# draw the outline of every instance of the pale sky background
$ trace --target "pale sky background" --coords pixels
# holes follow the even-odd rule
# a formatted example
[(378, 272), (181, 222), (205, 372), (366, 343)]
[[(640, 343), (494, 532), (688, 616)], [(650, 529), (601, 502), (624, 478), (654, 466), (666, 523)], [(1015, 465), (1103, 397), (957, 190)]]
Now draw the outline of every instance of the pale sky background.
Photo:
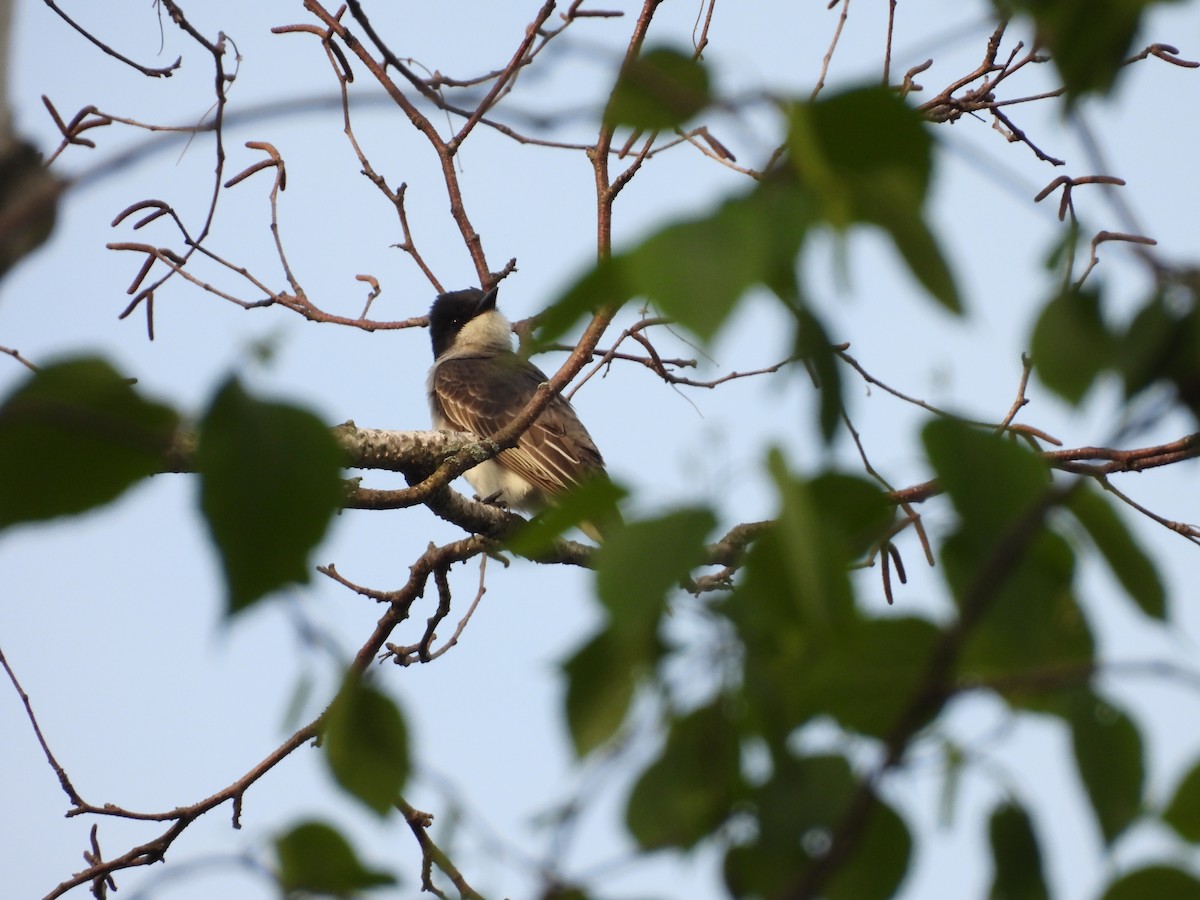
[[(195, 507), (194, 480), (168, 474), (137, 487), (118, 503), (77, 519), (15, 529), (0, 536), (0, 645), (30, 695), (48, 741), (86, 800), (152, 812), (196, 802), (246, 772), (291, 732), (286, 710), (299, 685), (310, 683), (302, 722), (326, 704), (340, 667), (367, 637), (380, 610), (320, 576), (225, 626), (220, 575)], [(606, 897), (718, 897), (716, 854), (630, 861), (628, 841), (614, 824), (632, 771), (575, 770), (561, 722), (562, 681), (556, 667), (598, 622), (587, 573), (517, 562), (488, 566), (488, 592), (458, 646), (431, 666), (377, 668), (375, 682), (399, 700), (411, 724), (418, 774), (406, 797), (438, 818), (434, 832), (475, 888), (490, 897), (533, 897), (552, 834), (538, 819), (584, 787), (598, 796), (565, 850), (563, 869)], [(163, 220), (141, 234), (108, 223), (135, 200), (164, 198), (196, 224), (211, 186), (211, 139), (204, 135), (67, 194), (53, 239), (0, 284), (0, 342), (41, 364), (70, 353), (104, 353), (145, 391), (194, 415), (222, 376), (237, 370), (258, 390), (370, 428), (427, 428), (425, 331), (375, 332), (308, 323), (282, 309), (244, 311), (175, 279), (156, 299), (156, 341), (147, 341), (143, 316), (117, 321), (139, 261), (104, 249), (107, 240), (175, 241)], [(934, 131), (946, 146), (931, 208), (970, 309), (961, 322), (933, 308), (874, 235), (857, 235), (848, 243), (848, 281), (836, 278), (829, 240), (806, 253), (802, 273), (832, 331), (874, 375), (909, 393), (982, 419), (1000, 420), (1013, 400), (1032, 318), (1050, 288), (1041, 262), (1057, 229), (1056, 200), (1034, 206), (1032, 196), (1058, 174), (1096, 174), (1073, 131), (1049, 105), (1013, 110), (1018, 124), (1068, 166), (1056, 171), (971, 117)], [(760, 466), (767, 443), (781, 444), (797, 469), (813, 471), (829, 460), (808, 435), (816, 398), (802, 371), (705, 390), (671, 391), (642, 368), (616, 366), (606, 379), (593, 379), (574, 400), (618, 479), (633, 487), (643, 513), (699, 501), (716, 504), (724, 527), (773, 513)], [(924, 742), (886, 791), (919, 837), (903, 897), (979, 897), (989, 881), (985, 815), (1007, 788), (1033, 809), (1055, 895), (1074, 900), (1093, 896), (1112, 865), (1082, 809), (1083, 791), (1061, 762), (1070, 742), (1061, 725), (1027, 716), (1013, 721), (997, 701), (972, 697), (953, 704), (950, 733), (987, 761), (965, 780), (945, 821), (937, 742)], [(248, 121), (227, 130), (228, 177), (260, 158), (244, 141), (271, 141), (289, 166), (280, 212), (283, 238), (300, 282), (322, 309), (357, 316), (367, 291), (354, 275), (373, 273), (384, 287), (371, 315), (392, 320), (425, 313), (435, 292), (395, 244), (402, 237), (389, 204), (360, 174), (336, 111)], [(211, 105), (210, 60), (146, 3), (74, 4), (67, 9), (129, 56), (154, 66), (185, 56), (177, 76), (153, 82), (99, 54), (40, 3), (19, 3), (10, 69), (17, 128), (49, 151), (58, 135), (39, 98), (46, 93), (66, 118), (85, 105), (151, 122), (198, 122)], [(325, 817), (349, 831), (369, 862), (401, 874), (403, 886), (380, 897), (416, 896), (420, 852), (399, 815), (383, 827), (330, 784), (318, 753), (301, 749), (247, 794), (241, 831), (231, 831), (228, 806), (202, 817), (168, 852), (168, 865), (117, 874), (122, 898), (272, 897), (271, 883), (239, 859), (268, 860), (271, 837), (305, 816)], [(459, 156), (465, 197), (494, 269), (516, 256), (520, 270), (502, 284), (500, 304), (514, 320), (537, 312), (585, 266), (594, 251), (592, 171), (580, 154), (523, 148), (480, 127)], [(1136, 215), (1167, 261), (1195, 260), (1200, 74), (1151, 60), (1132, 68), (1114, 102), (1083, 106)], [(14, 690), (1, 684), (0, 883), (8, 897), (39, 897), (82, 865), (91, 818), (63, 819), (68, 804), (37, 745)], [(808, 95), (837, 20), (822, 2), (722, 2), (718, 3), (706, 58), (722, 92)], [(276, 100), (334, 96), (337, 88), (315, 37), (270, 34), (271, 26), (312, 20), (299, 3), (185, 3), (191, 22), (209, 37), (224, 29), (243, 56), (229, 112)], [(503, 65), (539, 4), (472, 2), (366, 5), (397, 54), (456, 77)], [(1147, 627), (1099, 566), (1084, 566), (1078, 588), (1107, 659), (1193, 661), (1199, 632), (1193, 546), (1144, 520), (1134, 522), (1170, 577), (1172, 629)], [(424, 256), (448, 288), (473, 284), (474, 274), (451, 220), (432, 152), (393, 106), (362, 105), (356, 135), (389, 182), (408, 181), (409, 219)], [(597, 110), (639, 5), (613, 1), (627, 18), (585, 21), (521, 81), (509, 108), (532, 114)], [(313, 559), (377, 589), (398, 588), (427, 542), (453, 540), (457, 531), (421, 509), (342, 515)], [(1148, 799), (1161, 804), (1200, 751), (1200, 697), (1181, 684), (1127, 677), (1105, 685), (1148, 732)], [(648, 164), (617, 202), (617, 245), (746, 185), (740, 178), (685, 146)], [(930, 95), (977, 64), (987, 35), (986, 4), (907, 0), (898, 7), (895, 73), (933, 56), (935, 66), (917, 78)], [(846, 396), (873, 463), (897, 486), (927, 478), (915, 435), (924, 418), (845, 373)], [(212, 246), (282, 288), (267, 229), (269, 174), (261, 174), (222, 196)], [(771, 364), (788, 353), (785, 323), (767, 298), (752, 298), (709, 350), (708, 377)], [(1075, 415), (1035, 383), (1023, 418), (1075, 447), (1108, 441), (1117, 391), (1106, 385)], [(829, 89), (878, 78), (887, 4), (855, 4), (830, 72)], [(1141, 502), (1170, 519), (1196, 520), (1195, 463), (1122, 480)], [(949, 606), (912, 538), (901, 544), (911, 578), (891, 612), (943, 616)], [(1115, 317), (1135, 309), (1147, 285), (1127, 250), (1108, 245), (1100, 268)], [(752, 166), (771, 149), (769, 121), (757, 115), (711, 117), (714, 133)], [(1141, 43), (1173, 42), (1185, 58), (1200, 58), (1200, 9), (1183, 4), (1152, 20)], [(88, 132), (100, 149), (70, 148), (55, 170), (79, 174), (145, 137), (116, 126)], [(1196, 855), (1145, 826), (1120, 841), (1115, 865)], [(688, 47), (699, 3), (671, 0), (660, 6), (650, 40)], [(110, 857), (162, 831), (162, 825), (102, 820), (100, 843)], [(1076, 195), (1088, 228), (1126, 229), (1096, 189)], [(1195, 426), (1177, 417), (1131, 439), (1140, 446), (1180, 436)], [(456, 611), (475, 593), (477, 565), (454, 569)], [(672, 624), (682, 638), (706, 633), (685, 597)], [(414, 642), (433, 607), (429, 597), (394, 640)], [(864, 607), (884, 611), (875, 571), (861, 580)], [(0, 394), (26, 376), (20, 364), (0, 357)], [(656, 340), (664, 355), (694, 357), (697, 351), (662, 332)], [(937, 533), (951, 525), (946, 506), (930, 502), (923, 512)], [(1036, 71), (1006, 90), (1036, 93), (1047, 83)], [(560, 133), (588, 139), (591, 121), (575, 115)], [(277, 351), (266, 366), (254, 362), (253, 346), (267, 340)], [(856, 472), (852, 446), (840, 440), (833, 456)], [(365, 484), (385, 487), (395, 479), (368, 472)], [(359, 95), (377, 94), (357, 66)]]

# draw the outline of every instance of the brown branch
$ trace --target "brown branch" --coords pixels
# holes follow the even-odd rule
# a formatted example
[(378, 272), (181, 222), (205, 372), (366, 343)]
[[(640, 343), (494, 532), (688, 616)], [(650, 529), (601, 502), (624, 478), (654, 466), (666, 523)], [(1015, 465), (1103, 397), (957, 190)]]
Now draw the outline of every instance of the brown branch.
[[(475, 231), (465, 207), (454, 159), (458, 145), (444, 140), (429, 119), (421, 113), (386, 72), (384, 67), (342, 23), (339, 18), (324, 8), (318, 0), (305, 0), (304, 6), (324, 23), (330, 36), (335, 36), (359, 59), (407, 117), (412, 125), (428, 140), (438, 159), (449, 199), (451, 215), (459, 229), (482, 285), (489, 286), (495, 281), (488, 266), (480, 235)], [(348, 0), (351, 13), (368, 34), (384, 56), (386, 64), (391, 65), (404, 74), (414, 84), (420, 83), (376, 35), (357, 0)], [(421, 83), (422, 93), (437, 94)]]
[(454, 153), (478, 123), (484, 114), (493, 106), (515, 77), (519, 69), (529, 61), (527, 55), (542, 25), (548, 20), (556, 5), (555, 0), (546, 0), (531, 24), (527, 26), (524, 40), (519, 44), (510, 61), (495, 79), (495, 83), (448, 144), (449, 152)]
[(97, 38), (73, 20), (51, 0), (42, 0), (45, 4), (71, 27), (91, 43), (106, 54), (149, 77), (170, 77), (174, 71), (180, 67), (182, 58), (178, 57), (171, 65), (159, 68), (147, 67), (142, 65), (123, 55)]
[(818, 79), (810, 94), (810, 101), (815, 100), (825, 84), (827, 74), (848, 17), (849, 0), (830, 0), (827, 8), (831, 8), (840, 2), (842, 8), (829, 46), (823, 58), (822, 65)]
[(60, 764), (48, 745), (34, 712), (30, 698), (23, 688), (1, 649), (0, 650), (0, 663), (21, 700), (36, 738), (48, 763), (54, 772), (64, 792), (72, 804), (77, 807), (84, 804), (78, 792), (74, 787), (64, 767)]
[(222, 790), (195, 804), (156, 814), (135, 813), (110, 804), (99, 806), (84, 803), (76, 804), (66, 815), (71, 816), (89, 814), (141, 820), (171, 822), (170, 827), (156, 838), (134, 847), (122, 855), (107, 861), (96, 859), (86, 868), (60, 883), (46, 895), (45, 900), (53, 900), (77, 886), (109, 877), (118, 871), (161, 862), (172, 843), (197, 818), (229, 800), (233, 800), (235, 809), (234, 826), (238, 827), (236, 811), (240, 810), (242, 796), (249, 787), (297, 748), (317, 735), (323, 716), (300, 729), (244, 775)]
[(213, 118), (214, 150), (215, 163), (212, 190), (202, 224), (194, 239), (190, 240), (186, 251), (180, 255), (176, 265), (168, 266), (167, 271), (139, 293), (121, 317), (127, 317), (138, 305), (145, 304), (148, 338), (154, 339), (153, 300), (156, 290), (176, 274), (180, 274), (192, 255), (197, 252), (210, 233), (215, 218), (218, 200), (223, 187), (225, 158), (223, 127), (228, 87), (236, 77), (236, 73), (226, 72), (224, 65), (227, 37), (222, 33), (216, 41), (209, 41), (188, 21), (182, 10), (174, 0), (159, 0), (173, 22), (194, 40), (208, 51), (214, 61), (213, 86), (215, 98), (215, 110)]
[[(120, 870), (161, 862), (171, 844), (197, 818), (229, 800), (233, 802), (234, 826), (238, 828), (242, 797), (250, 786), (298, 748), (319, 734), (328, 709), (310, 723), (301, 728), (250, 770), (225, 788), (197, 803), (161, 813), (138, 813), (110, 804), (97, 806), (82, 802), (76, 803), (67, 816), (89, 814), (139, 820), (171, 822), (170, 827), (156, 838), (135, 847), (118, 857), (106, 861), (96, 860), (85, 869), (62, 882), (47, 894), (47, 900), (61, 896), (73, 887), (107, 877)], [(361, 674), (372, 664), (393, 629), (407, 618), (412, 604), (422, 596), (428, 579), (434, 571), (483, 552), (491, 543), (485, 538), (473, 537), (439, 547), (432, 546), (411, 566), (409, 580), (401, 589), (390, 593), (390, 602), (369, 639), (359, 648), (349, 670)]]
[(398, 646), (390, 643), (386, 645), (389, 654), (397, 665), (408, 666), (415, 662), (428, 663), (442, 656), (456, 645), (486, 592), (484, 577), (486, 569), (487, 556), (481, 556), (479, 585), (474, 597), (466, 612), (457, 625), (452, 635), (436, 650), (432, 650), (432, 644), (436, 637), (436, 628), (449, 615), (451, 607), (451, 595), (445, 572), (434, 573), (439, 593), (439, 605), (434, 614), (428, 620), (425, 632), (419, 643), (409, 646)]
[(35, 373), (40, 370), (38, 366), (27, 359), (16, 349), (0, 346), (0, 353), (10, 356)]
[(429, 837), (428, 830), (433, 820), (433, 815), (416, 810), (401, 797), (396, 805), (403, 815), (422, 850), (423, 859), (422, 874), (422, 891), (432, 893), (441, 898), (445, 898), (445, 894), (433, 885), (431, 876), (434, 865), (447, 875), (458, 891), (462, 900), (483, 900), (482, 896), (472, 889), (463, 876), (444, 852)]

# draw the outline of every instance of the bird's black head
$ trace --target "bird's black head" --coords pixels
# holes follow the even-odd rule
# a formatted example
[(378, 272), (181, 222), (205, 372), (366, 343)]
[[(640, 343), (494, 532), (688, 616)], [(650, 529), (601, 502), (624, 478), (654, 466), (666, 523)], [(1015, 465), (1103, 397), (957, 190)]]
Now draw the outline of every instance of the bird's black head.
[(476, 287), (442, 294), (437, 297), (429, 312), (429, 330), (435, 359), (452, 346), (458, 334), (469, 321), (482, 313), (495, 309), (498, 288), (494, 287), (486, 293)]

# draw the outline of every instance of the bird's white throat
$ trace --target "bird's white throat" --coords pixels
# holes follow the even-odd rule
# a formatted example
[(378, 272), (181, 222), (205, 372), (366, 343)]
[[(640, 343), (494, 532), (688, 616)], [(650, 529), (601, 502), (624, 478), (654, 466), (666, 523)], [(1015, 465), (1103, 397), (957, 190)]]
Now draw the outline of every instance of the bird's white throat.
[(489, 310), (473, 318), (464, 325), (452, 344), (452, 352), (488, 350), (495, 352), (512, 352), (512, 336), (511, 323), (497, 310)]

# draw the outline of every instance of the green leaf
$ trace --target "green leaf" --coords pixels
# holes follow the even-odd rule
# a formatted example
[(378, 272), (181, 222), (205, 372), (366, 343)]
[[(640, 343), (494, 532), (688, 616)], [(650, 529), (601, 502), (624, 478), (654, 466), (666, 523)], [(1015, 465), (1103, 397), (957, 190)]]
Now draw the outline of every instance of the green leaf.
[(830, 755), (796, 757), (785, 751), (777, 756), (770, 779), (753, 789), (746, 812), (753, 815), (756, 827), (752, 841), (727, 851), (724, 866), (725, 881), (732, 896), (739, 896), (785, 897), (801, 876), (807, 862), (827, 849), (830, 838), (853, 793), (856, 782), (849, 765), (843, 757)]
[(340, 785), (377, 813), (383, 815), (391, 810), (409, 774), (409, 758), (407, 728), (399, 709), (389, 697), (361, 681), (355, 673), (348, 673), (340, 692), (329, 708), (324, 724), (323, 741), (330, 770)]
[(1126, 398), (1131, 398), (1167, 374), (1173, 363), (1182, 357), (1190, 356), (1194, 366), (1197, 356), (1194, 342), (1186, 340), (1191, 330), (1182, 316), (1166, 302), (1162, 294), (1155, 294), (1134, 316), (1119, 342), (1118, 358), (1125, 385)]
[[(865, 682), (845, 681), (845, 647), (860, 646), (865, 652), (876, 646), (855, 609), (847, 566), (881, 535), (892, 515), (879, 488), (860, 479), (830, 472), (808, 480), (792, 477), (775, 451), (767, 462), (782, 496), (774, 527), (755, 540), (742, 567), (743, 576), (732, 597), (715, 607), (732, 621), (745, 648), (743, 665), (748, 716), (772, 745), (784, 745), (789, 734), (814, 714), (831, 713), (831, 704), (859, 727), (887, 715), (869, 701), (858, 715), (851, 709), (876, 677), (890, 677), (868, 665), (862, 672)], [(890, 648), (875, 658), (882, 671), (906, 666)], [(920, 645), (919, 626), (896, 626)], [(819, 684), (836, 693), (825, 697)], [(891, 695), (881, 705), (893, 702)]]
[(792, 106), (787, 146), (799, 177), (817, 199), (822, 218), (838, 231), (856, 223), (876, 225), (886, 232), (912, 272), (930, 294), (946, 308), (959, 313), (962, 307), (950, 268), (922, 214), (932, 173), (932, 140), (922, 117), (887, 87), (867, 87)]
[(114, 500), (137, 481), (162, 471), (179, 420), (171, 408), (144, 399), (105, 360), (87, 357), (50, 364), (28, 378), (0, 406), (0, 527), (77, 513)]
[(1125, 380), (1126, 396), (1131, 397), (1161, 379), (1169, 379), (1177, 389), (1179, 400), (1190, 408), (1194, 415), (1200, 415), (1200, 308), (1195, 301), (1200, 285), (1200, 279), (1189, 278), (1182, 285), (1192, 294), (1192, 302), (1185, 306), (1176, 299), (1155, 295), (1134, 318), (1120, 342), (1120, 366)]
[(628, 802), (626, 819), (629, 830), (643, 849), (671, 846), (686, 848), (693, 846), (714, 831), (732, 814), (734, 801), (742, 791), (737, 733), (721, 699), (673, 721), (660, 757), (646, 769), (635, 784)]
[(1051, 300), (1042, 311), (1031, 338), (1032, 357), (1039, 377), (1048, 387), (1073, 404), (1078, 404), (1099, 375), (1105, 370), (1115, 365), (1117, 358), (1116, 341), (1108, 331), (1102, 316), (1099, 292), (1090, 290), (1068, 290)]
[(358, 858), (353, 848), (339, 832), (328, 824), (316, 821), (305, 821), (276, 839), (275, 848), (279, 863), (278, 885), (285, 892), (304, 892), (337, 897), (351, 897), (361, 891), (375, 887), (396, 884), (396, 879), (388, 873), (367, 868)]
[(894, 896), (907, 873), (912, 852), (912, 838), (904, 821), (889, 805), (876, 798), (875, 808), (864, 830), (863, 837), (852, 858), (858, 863), (843, 866), (832, 878), (826, 894), (832, 900), (885, 900)]
[(550, 550), (554, 542), (571, 528), (580, 527), (586, 528), (599, 526), (603, 533), (606, 524), (612, 529), (621, 521), (617, 503), (629, 493), (606, 477), (597, 477), (588, 480), (555, 499), (554, 504), (520, 527), (506, 539), (505, 546), (513, 552), (529, 558), (536, 558)]
[(768, 456), (768, 467), (780, 493), (781, 506), (777, 519), (776, 536), (786, 549), (787, 579), (766, 588), (790, 593), (807, 625), (820, 631), (838, 629), (853, 616), (853, 596), (847, 571), (853, 555), (840, 528), (830, 527), (845, 510), (840, 505), (826, 506), (838, 492), (831, 484), (819, 489), (816, 483), (794, 478), (787, 471), (781, 454), (773, 449)]
[(663, 650), (658, 634), (660, 620), (666, 608), (666, 597), (704, 558), (704, 539), (716, 522), (711, 510), (695, 508), (681, 510), (653, 519), (632, 522), (612, 532), (596, 552), (596, 593), (608, 612), (608, 624), (563, 665), (567, 677), (566, 716), (576, 753), (582, 756), (609, 739), (622, 724), (639, 677), (656, 663)]
[(582, 318), (606, 307), (616, 309), (638, 293), (636, 287), (628, 283), (619, 257), (604, 257), (585, 271), (545, 310), (537, 316), (530, 350), (535, 353), (555, 343)]
[(875, 547), (889, 529), (894, 518), (894, 507), (878, 484), (860, 477), (833, 471), (821, 473), (809, 480), (808, 485), (814, 507), (825, 512), (827, 538), (848, 563), (862, 557)]
[(297, 407), (258, 400), (248, 395), (234, 378), (222, 385), (202, 421), (196, 457), (202, 509), (222, 561), (229, 593), (228, 614), (239, 612), (275, 589), (294, 583), (305, 583), (309, 577), (308, 556), (325, 533), (332, 516), (340, 507), (345, 493), (340, 476), (345, 457), (328, 428), (312, 414)]
[(1128, 594), (1147, 616), (1161, 620), (1166, 616), (1166, 595), (1160, 576), (1152, 561), (1137, 543), (1112, 503), (1089, 486), (1083, 485), (1072, 493), (1068, 500), (1067, 506), (1085, 528), (1117, 579)]
[(989, 836), (995, 868), (989, 895), (989, 900), (1043, 900), (1049, 896), (1044, 879), (1040, 849), (1028, 813), (1019, 805), (1009, 802), (994, 810), (989, 821)]
[(1143, 749), (1140, 734), (1132, 721), (1122, 712), (1106, 701), (1089, 692), (1080, 692), (1072, 703), (1068, 715), (1076, 763), (1106, 843), (1110, 845), (1141, 812), (1144, 775)]
[(691, 55), (666, 47), (654, 47), (628, 60), (622, 67), (604, 115), (605, 124), (610, 128), (623, 125), (642, 130), (664, 130), (681, 126), (712, 102), (708, 74), (702, 63)]
[(658, 621), (665, 607), (666, 595), (704, 561), (704, 541), (715, 525), (715, 516), (708, 508), (686, 508), (655, 518), (631, 522), (615, 532), (596, 552), (596, 584), (598, 597), (607, 609), (617, 633), (635, 640), (649, 640), (657, 631)]
[(729, 198), (710, 213), (666, 225), (635, 246), (614, 257), (603, 260), (577, 280), (538, 320), (537, 345), (553, 343), (586, 313), (604, 307), (618, 307), (634, 297), (643, 297), (705, 341), (712, 339), (749, 287), (762, 283), (779, 292), (795, 282), (794, 265), (809, 224), (811, 204), (788, 173), (780, 171), (758, 183), (749, 192)]
[(835, 641), (814, 643), (811, 653), (802, 665), (803, 675), (794, 681), (776, 686), (779, 692), (793, 694), (798, 718), (807, 719), (822, 715), (830, 716), (848, 730), (883, 738), (890, 733), (906, 704), (911, 701), (928, 666), (930, 656), (939, 637), (939, 630), (927, 621), (911, 618), (865, 619)]
[(832, 343), (821, 320), (808, 307), (802, 307), (797, 312), (796, 354), (804, 359), (814, 374), (820, 389), (819, 393), (818, 422), (822, 436), (827, 443), (831, 441), (841, 423), (844, 406), (842, 398), (841, 367), (832, 347)]
[(809, 205), (790, 179), (774, 178), (758, 184), (750, 193), (726, 200), (712, 214), (668, 225), (622, 255), (620, 261), (624, 282), (703, 340), (710, 341), (749, 288), (756, 284), (778, 285), (781, 272), (791, 273), (807, 228)]
[[(725, 857), (725, 881), (732, 896), (785, 897), (794, 893), (810, 860), (827, 851), (832, 834), (847, 809), (857, 783), (846, 761), (837, 756), (789, 757), (778, 758), (771, 779), (753, 791), (749, 808), (757, 822), (753, 841), (731, 849)], [(876, 800), (858, 846), (820, 894), (836, 900), (882, 900), (895, 894), (908, 868), (913, 843), (904, 822), (890, 807)]]
[(1200, 764), (1196, 764), (1186, 775), (1176, 789), (1162, 816), (1163, 820), (1169, 825), (1185, 840), (1191, 843), (1200, 843)]
[(1049, 50), (1067, 93), (1068, 106), (1085, 93), (1106, 93), (1112, 86), (1130, 51), (1139, 27), (1143, 10), (1159, 0), (1019, 0), (996, 0), (997, 9), (1004, 15), (1010, 15), (1014, 8), (1029, 14), (1035, 23), (1038, 43)]
[(1161, 865), (1146, 866), (1126, 874), (1110, 885), (1100, 900), (1192, 900), (1200, 895), (1200, 881), (1192, 875), (1177, 868)]
[(964, 311), (953, 274), (933, 232), (919, 211), (905, 194), (898, 192), (895, 196), (883, 193), (877, 198), (877, 202), (867, 207), (865, 214), (868, 220), (883, 229), (888, 235), (910, 271), (927, 293), (949, 311), (958, 314)]
[[(959, 665), (960, 677), (970, 680), (1025, 674), (1032, 668), (1091, 665), (1095, 644), (1071, 588), (1076, 558), (1068, 541), (1047, 529), (1044, 519), (1031, 515), (1045, 499), (1050, 486), (1046, 464), (1020, 444), (950, 419), (932, 422), (923, 432), (927, 451), (940, 480), (959, 512), (960, 528), (944, 542), (941, 552), (944, 575), (957, 603), (974, 617), (982, 607), (984, 613), (965, 640)], [(1062, 697), (1037, 686), (1037, 680), (1019, 680), (1004, 689), (1006, 699), (1025, 708), (1061, 713)]]
[(993, 569), (993, 551), (980, 554), (975, 543), (955, 534), (943, 545), (942, 558), (947, 580), (960, 602), (971, 590), (988, 590), (987, 579), (1000, 578), (981, 618), (965, 641), (958, 667), (961, 683), (996, 682), (993, 686), (1008, 702), (1020, 708), (1064, 716), (1069, 699), (1050, 682), (1050, 687), (1030, 673), (1070, 670), (1086, 671), (1095, 661), (1095, 643), (1071, 586), (1075, 558), (1068, 543), (1057, 534), (1043, 533), (1034, 538), (1020, 559), (998, 574), (986, 575), (981, 583), (979, 572)]
[(623, 641), (610, 629), (603, 629), (571, 656), (562, 666), (567, 679), (566, 704), (566, 718), (576, 755), (581, 758), (610, 739), (622, 725), (633, 697), (638, 675), (652, 666), (660, 651), (656, 641), (649, 647), (630, 641)]
[(952, 419), (937, 419), (925, 427), (923, 437), (927, 454), (940, 482), (958, 511), (964, 529), (999, 540), (1009, 528), (1041, 501), (1049, 484), (1049, 470), (1045, 462), (1027, 449), (1011, 440)]
[(804, 714), (792, 688), (805, 676), (813, 645), (823, 634), (809, 626), (806, 612), (791, 581), (795, 574), (792, 564), (792, 553), (777, 525), (763, 534), (751, 545), (742, 570), (743, 576), (732, 595), (716, 606), (735, 625), (740, 645), (744, 648), (742, 694), (747, 704), (746, 713), (752, 728), (760, 732), (774, 749), (783, 748)]

